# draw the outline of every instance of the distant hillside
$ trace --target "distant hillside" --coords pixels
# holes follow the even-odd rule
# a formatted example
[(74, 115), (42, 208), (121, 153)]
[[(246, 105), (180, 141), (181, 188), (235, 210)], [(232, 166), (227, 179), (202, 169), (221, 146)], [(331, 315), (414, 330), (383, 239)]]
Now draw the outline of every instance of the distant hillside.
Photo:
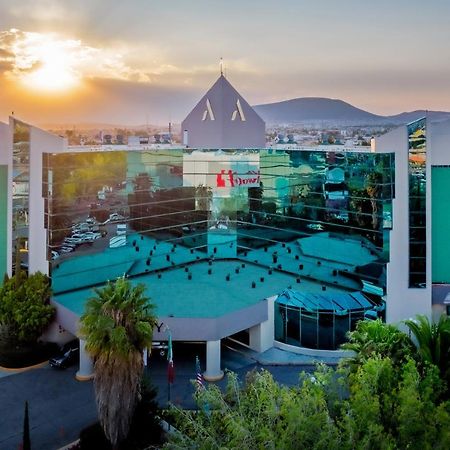
[(441, 111), (437, 111), (415, 110), (417, 111), (405, 112), (391, 116), (386, 116), (386, 119), (392, 123), (397, 124), (405, 124), (413, 121), (419, 118), (426, 116), (432, 121), (439, 121), (443, 120), (450, 119), (450, 112)]
[[(402, 124), (410, 122), (421, 117), (425, 116), (426, 112), (422, 110), (410, 112), (405, 112), (397, 115), (389, 116), (377, 115), (361, 109), (357, 108), (352, 105), (341, 100), (325, 98), (308, 97), (306, 98), (298, 98), (275, 103), (259, 105), (253, 106), (257, 113), (269, 124), (296, 123), (312, 124), (329, 123), (344, 125), (370, 125), (393, 124)], [(450, 119), (450, 112), (429, 111), (428, 115), (433, 120), (437, 120)]]

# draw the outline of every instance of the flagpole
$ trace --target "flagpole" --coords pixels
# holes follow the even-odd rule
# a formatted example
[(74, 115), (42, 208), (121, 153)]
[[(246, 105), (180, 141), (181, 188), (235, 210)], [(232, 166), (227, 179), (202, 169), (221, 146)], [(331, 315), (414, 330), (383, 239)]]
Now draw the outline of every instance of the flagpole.
[(167, 375), (167, 399), (168, 405), (170, 404), (171, 396), (171, 385), (173, 382), (174, 377), (173, 356), (172, 339), (172, 335), (169, 327), (167, 325), (165, 331), (167, 332), (168, 336), (168, 349), (167, 358), (168, 362)]

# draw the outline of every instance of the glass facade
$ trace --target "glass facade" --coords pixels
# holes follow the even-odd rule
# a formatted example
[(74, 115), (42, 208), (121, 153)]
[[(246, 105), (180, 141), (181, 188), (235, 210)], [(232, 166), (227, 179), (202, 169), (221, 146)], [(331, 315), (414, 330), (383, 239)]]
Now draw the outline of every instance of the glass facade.
[(29, 203), (30, 149), (30, 126), (14, 119), (13, 138), (13, 163), (12, 168), (13, 172), (12, 205), (12, 244), (13, 266), (16, 267), (18, 263), (23, 269), (27, 270), (28, 266), (28, 248), (29, 230), (28, 225)]
[(411, 123), (407, 125), (408, 136), (409, 200), (409, 287), (416, 288), (426, 288), (426, 141), (426, 119), (424, 118)]
[[(46, 198), (46, 222), (49, 235), (49, 250), (58, 251), (65, 238), (69, 238), (75, 231), (103, 233), (103, 238), (117, 234), (117, 223), (128, 233), (136, 232), (148, 234), (162, 240), (173, 240), (208, 251), (208, 235), (227, 234), (237, 242), (236, 254), (275, 243), (323, 232), (364, 237), (379, 252), (380, 262), (389, 261), (384, 243), (390, 224), (393, 172), (392, 154), (349, 153), (341, 154), (333, 152), (280, 150), (198, 151), (177, 149), (148, 151), (116, 151), (89, 153), (44, 154), (43, 192)], [(22, 200), (22, 212), (27, 210), (27, 184), (23, 182), (23, 195), (16, 194), (17, 201)], [(85, 246), (76, 246), (67, 258), (83, 250)], [(101, 251), (102, 245), (95, 244), (90, 249)]]
[[(169, 270), (175, 266), (188, 264), (219, 259), (230, 262), (230, 273), (238, 273), (240, 264), (255, 264), (266, 269), (267, 277), (260, 282), (270, 283), (270, 275), (275, 271), (287, 273), (301, 291), (354, 292), (362, 289), (361, 278), (379, 287), (382, 295), (385, 287), (385, 265), (389, 258), (389, 229), (391, 225), (394, 159), (392, 154), (263, 149), (259, 150), (227, 150), (157, 149), (145, 151), (120, 151), (44, 154), (43, 192), (45, 199), (49, 249), (48, 258), (51, 263), (54, 290), (67, 291), (92, 285), (125, 273), (132, 276), (154, 271)], [(331, 318), (321, 312), (313, 319), (321, 328), (334, 327), (333, 337), (323, 338), (320, 330), (308, 331), (307, 312), (286, 306), (284, 317), (280, 308), (276, 321), (284, 322), (277, 329), (277, 338), (287, 343), (297, 335), (297, 344), (323, 348), (332, 348), (365, 313), (356, 311)], [(271, 286), (267, 289), (280, 292), (288, 286)], [(62, 283), (66, 287), (57, 287), (56, 278)]]
[(354, 330), (358, 321), (368, 318), (372, 319), (382, 315), (384, 306), (381, 302), (377, 303), (367, 298), (361, 293), (343, 293), (326, 296), (314, 294), (303, 294), (287, 291), (280, 295), (275, 305), (275, 339), (286, 344), (310, 348), (332, 350), (338, 349), (340, 345), (346, 341), (347, 332)]

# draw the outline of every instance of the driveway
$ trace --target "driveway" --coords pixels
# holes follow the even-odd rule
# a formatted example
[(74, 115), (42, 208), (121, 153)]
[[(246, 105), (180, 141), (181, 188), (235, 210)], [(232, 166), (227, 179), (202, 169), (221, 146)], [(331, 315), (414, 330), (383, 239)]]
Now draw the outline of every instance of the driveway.
[(75, 368), (64, 371), (58, 371), (47, 367), (5, 377), (0, 379), (0, 450), (15, 450), (19, 448), (22, 438), (24, 407), (24, 403), (27, 399), (29, 403), (30, 433), (33, 450), (50, 450), (58, 448), (77, 439), (81, 429), (87, 425), (95, 421), (97, 416), (92, 383), (81, 383), (75, 380)]

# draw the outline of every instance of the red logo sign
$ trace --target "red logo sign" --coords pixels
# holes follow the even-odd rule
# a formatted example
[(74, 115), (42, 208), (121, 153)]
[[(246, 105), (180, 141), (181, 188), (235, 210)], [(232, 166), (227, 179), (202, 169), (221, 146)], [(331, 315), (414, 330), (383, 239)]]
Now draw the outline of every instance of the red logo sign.
[(235, 187), (239, 186), (256, 187), (260, 187), (260, 171), (253, 171), (251, 170), (244, 174), (238, 174), (230, 169), (227, 171), (223, 168), (220, 173), (216, 177), (216, 187)]

